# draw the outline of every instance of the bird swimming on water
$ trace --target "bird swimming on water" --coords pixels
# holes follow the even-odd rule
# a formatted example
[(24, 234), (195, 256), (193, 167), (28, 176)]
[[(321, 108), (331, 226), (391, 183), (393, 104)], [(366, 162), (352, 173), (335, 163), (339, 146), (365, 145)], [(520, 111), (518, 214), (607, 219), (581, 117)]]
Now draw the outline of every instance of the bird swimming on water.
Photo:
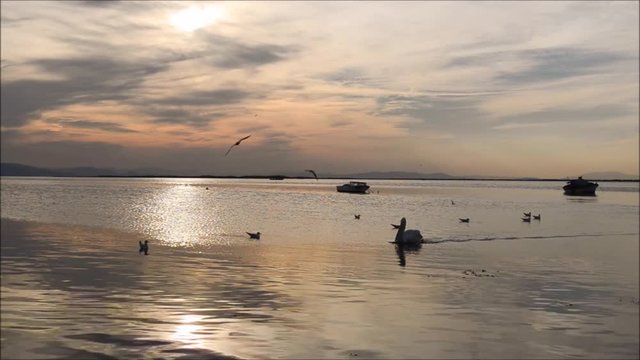
[(403, 217), (401, 220), (395, 239), (395, 243), (398, 244), (411, 245), (415, 245), (422, 244), (423, 240), (423, 237), (419, 230), (405, 230), (406, 226), (406, 219)]
[(226, 157), (228, 153), (229, 153), (234, 146), (240, 145), (241, 142), (246, 139), (250, 137), (252, 135), (249, 135), (240, 139), (235, 143), (229, 147), (229, 148), (225, 154)]
[(533, 218), (536, 220), (541, 220), (541, 216), (539, 213), (536, 217), (536, 215), (533, 215)]
[(149, 248), (148, 241), (149, 240), (145, 240), (145, 241), (143, 244), (142, 241), (139, 241), (139, 246), (140, 246), (139, 250), (139, 254), (142, 254), (144, 251), (144, 255), (148, 255)]
[(354, 218), (356, 219), (360, 219), (360, 214), (354, 214)]
[(459, 218), (460, 222), (467, 223), (471, 222), (470, 221), (470, 220), (471, 219), (467, 218), (462, 219), (464, 218)]
[(525, 215), (523, 216), (530, 217), (531, 217), (531, 212), (527, 213), (522, 213)]
[(258, 239), (259, 241), (261, 233), (260, 232), (254, 233), (245, 232), (250, 236), (250, 239)]
[(523, 220), (521, 221), (526, 222), (531, 222), (531, 218), (529, 217), (525, 217), (521, 219)]

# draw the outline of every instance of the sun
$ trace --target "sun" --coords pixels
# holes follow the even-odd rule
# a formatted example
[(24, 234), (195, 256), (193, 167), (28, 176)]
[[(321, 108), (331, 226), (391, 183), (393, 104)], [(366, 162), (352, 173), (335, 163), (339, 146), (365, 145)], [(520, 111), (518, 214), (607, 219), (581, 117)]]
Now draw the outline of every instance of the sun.
[(182, 31), (191, 32), (214, 23), (221, 18), (223, 14), (221, 9), (218, 7), (208, 5), (210, 6), (193, 6), (184, 9), (176, 13), (170, 17), (170, 23), (176, 28)]

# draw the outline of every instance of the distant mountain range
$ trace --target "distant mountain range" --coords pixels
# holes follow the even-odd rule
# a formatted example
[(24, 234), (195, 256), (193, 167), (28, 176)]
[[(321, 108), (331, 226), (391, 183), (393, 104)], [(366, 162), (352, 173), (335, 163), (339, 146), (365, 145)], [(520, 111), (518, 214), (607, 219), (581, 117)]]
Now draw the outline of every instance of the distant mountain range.
[(610, 171), (611, 172), (595, 172), (587, 173), (582, 175), (584, 179), (605, 180), (638, 180), (640, 176), (636, 175), (630, 175), (618, 172), (614, 172)]
[(0, 163), (0, 176), (42, 176), (65, 177), (86, 177), (109, 176), (174, 176), (178, 175), (173, 172), (162, 169), (152, 168), (129, 170), (114, 169), (108, 168), (84, 167), (80, 167), (53, 169), (36, 167), (22, 164), (12, 163)]
[[(266, 178), (275, 175), (263, 176), (248, 175), (244, 176), (218, 176), (183, 174), (168, 170), (156, 168), (122, 169), (87, 167), (78, 167), (54, 169), (44, 168), (15, 163), (0, 163), (0, 176), (41, 176), (64, 177), (186, 177), (226, 177), (249, 178)], [(335, 175), (326, 174), (319, 176), (324, 178), (357, 179), (432, 179), (436, 180), (457, 179), (501, 179), (524, 180), (543, 180), (538, 178), (530, 177), (525, 178), (480, 176), (452, 176), (445, 173), (423, 173), (395, 171), (377, 171), (351, 174)], [(638, 175), (630, 175), (617, 172), (593, 172), (581, 175), (586, 179), (593, 180), (638, 180)], [(305, 178), (309, 176), (307, 173), (294, 175), (278, 175), (283, 177), (298, 178)]]

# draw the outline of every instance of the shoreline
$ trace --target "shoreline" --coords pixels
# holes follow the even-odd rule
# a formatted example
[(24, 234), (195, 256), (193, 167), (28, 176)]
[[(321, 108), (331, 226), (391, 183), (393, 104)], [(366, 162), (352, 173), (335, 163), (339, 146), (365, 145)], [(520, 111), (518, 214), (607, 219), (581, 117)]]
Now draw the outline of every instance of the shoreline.
[[(167, 178), (190, 179), (262, 179), (276, 181), (281, 181), (289, 179), (302, 180), (306, 179), (313, 180), (313, 178), (298, 176), (268, 175), (250, 175), (234, 176), (226, 175), (222, 176), (208, 175), (133, 175), (99, 175), (89, 176), (71, 175), (67, 176), (63, 175), (58, 176), (40, 175), (0, 175), (0, 178), (4, 177), (23, 178), (27, 177), (38, 178)], [(565, 182), (570, 180), (566, 178), (562, 179), (554, 178), (467, 178), (463, 177), (441, 178), (419, 178), (387, 177), (383, 178), (353, 177), (335, 176), (337, 177), (323, 177), (322, 180), (350, 180), (354, 179), (363, 180), (391, 180), (396, 181), (400, 180), (419, 181), (502, 181), (525, 182), (555, 181), (560, 182)], [(599, 182), (632, 182), (640, 183), (640, 179), (589, 179), (590, 181)], [(280, 179), (270, 179), (274, 177), (283, 177)]]

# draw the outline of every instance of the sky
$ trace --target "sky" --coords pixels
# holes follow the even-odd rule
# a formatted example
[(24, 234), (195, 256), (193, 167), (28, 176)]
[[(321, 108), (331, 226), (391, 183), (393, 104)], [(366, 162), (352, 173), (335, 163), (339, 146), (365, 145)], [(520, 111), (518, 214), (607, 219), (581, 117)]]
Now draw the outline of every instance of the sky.
[[(182, 173), (220, 175), (305, 174), (303, 169), (315, 169), (319, 175), (379, 171), (442, 172), (453, 175), (564, 177), (597, 171), (617, 171), (634, 175), (639, 174), (639, 1), (553, 1), (445, 2), (323, 1), (285, 2), (128, 1), (1, 1), (1, 161), (51, 168), (87, 166), (127, 169), (160, 168)], [(246, 135), (252, 135), (224, 156), (229, 147)]]

